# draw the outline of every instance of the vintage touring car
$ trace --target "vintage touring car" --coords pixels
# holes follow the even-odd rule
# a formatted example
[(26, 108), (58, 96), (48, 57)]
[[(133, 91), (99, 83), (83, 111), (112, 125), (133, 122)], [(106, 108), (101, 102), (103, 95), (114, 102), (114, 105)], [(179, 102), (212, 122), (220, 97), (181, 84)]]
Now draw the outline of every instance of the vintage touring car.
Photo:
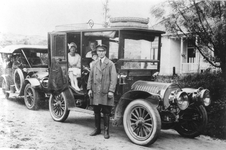
[(38, 109), (40, 101), (45, 100), (46, 96), (47, 84), (45, 86), (45, 78), (47, 82), (48, 81), (46, 77), (48, 76), (48, 55), (47, 46), (31, 45), (10, 45), (0, 49), (0, 51), (2, 68), (3, 72), (2, 77), (3, 78), (2, 83), (2, 90), (6, 98), (9, 98), (9, 96), (24, 97), (24, 101), (27, 108), (34, 110)]
[(80, 111), (90, 109), (86, 87), (89, 70), (88, 68), (91, 58), (86, 58), (85, 54), (89, 41), (94, 40), (99, 44), (105, 44), (108, 48), (106, 55), (115, 63), (118, 76), (118, 81), (115, 93), (115, 106), (112, 110), (112, 122), (114, 126), (123, 124), (125, 132), (131, 141), (139, 145), (148, 145), (155, 142), (159, 134), (161, 129), (175, 129), (180, 135), (192, 138), (200, 135), (207, 123), (207, 113), (205, 107), (210, 104), (210, 95), (209, 90), (201, 88), (195, 89), (190, 88), (182, 89), (179, 85), (171, 83), (159, 83), (153, 81), (153, 74), (159, 72), (160, 66), (161, 44), (161, 35), (165, 32), (139, 27), (116, 27), (97, 29), (81, 29), (56, 31), (48, 33), (49, 47), (49, 60), (57, 60), (66, 77), (68, 72), (68, 43), (73, 42), (77, 44), (78, 50), (82, 58), (81, 61), (82, 66), (81, 71), (82, 75), (79, 81), (79, 87), (83, 90), (77, 91), (69, 86), (59, 94), (51, 94), (49, 101), (49, 110), (52, 118), (56, 121), (62, 122), (66, 120), (69, 114), (70, 110), (76, 110)]

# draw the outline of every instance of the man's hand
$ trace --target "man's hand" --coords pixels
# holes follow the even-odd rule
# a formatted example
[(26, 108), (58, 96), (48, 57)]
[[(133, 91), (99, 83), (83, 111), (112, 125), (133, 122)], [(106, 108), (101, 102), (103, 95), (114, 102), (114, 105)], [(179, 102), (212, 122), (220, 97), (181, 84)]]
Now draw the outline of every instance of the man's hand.
[(92, 90), (89, 90), (88, 93), (88, 95), (91, 99), (93, 97)]
[(111, 99), (113, 98), (114, 94), (114, 93), (109, 91), (108, 94), (108, 98)]

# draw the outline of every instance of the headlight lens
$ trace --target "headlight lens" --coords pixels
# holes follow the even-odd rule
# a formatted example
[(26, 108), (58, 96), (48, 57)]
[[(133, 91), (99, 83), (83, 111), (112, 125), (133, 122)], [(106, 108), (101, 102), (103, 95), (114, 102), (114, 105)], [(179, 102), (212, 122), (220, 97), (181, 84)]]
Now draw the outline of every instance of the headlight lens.
[(176, 97), (178, 107), (182, 110), (185, 110), (189, 105), (189, 101), (188, 96), (186, 92), (181, 91), (177, 93), (177, 99)]
[(211, 102), (210, 93), (211, 92), (207, 89), (203, 89), (205, 90), (201, 90), (200, 94), (200, 98), (204, 106), (209, 106)]
[(44, 88), (48, 88), (48, 79), (43, 79), (41, 82), (41, 83)]
[(24, 73), (25, 72), (28, 72), (28, 69), (27, 68), (23, 68)]

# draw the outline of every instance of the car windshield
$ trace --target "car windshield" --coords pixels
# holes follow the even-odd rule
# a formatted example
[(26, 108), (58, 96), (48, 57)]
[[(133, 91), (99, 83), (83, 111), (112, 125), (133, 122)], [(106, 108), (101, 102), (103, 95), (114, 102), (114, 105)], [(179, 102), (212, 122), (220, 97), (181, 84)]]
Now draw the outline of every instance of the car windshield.
[(47, 67), (48, 63), (48, 54), (46, 53), (40, 52), (36, 52), (38, 53), (30, 53), (30, 56), (27, 57), (28, 61), (29, 61), (30, 65), (34, 67), (35, 66), (41, 66), (46, 65)]
[(13, 64), (16, 60), (17, 61), (23, 65), (25, 67), (47, 67), (48, 65), (48, 55), (47, 50), (39, 49), (41, 50), (37, 49), (20, 49), (16, 51), (12, 54), (11, 55), (11, 60)]

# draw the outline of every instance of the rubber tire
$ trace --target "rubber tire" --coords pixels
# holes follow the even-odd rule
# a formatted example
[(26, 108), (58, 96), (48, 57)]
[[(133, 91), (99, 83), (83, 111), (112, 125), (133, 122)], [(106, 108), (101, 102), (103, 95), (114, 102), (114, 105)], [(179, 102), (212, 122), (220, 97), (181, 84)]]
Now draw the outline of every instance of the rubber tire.
[[(24, 93), (24, 100), (26, 107), (30, 110), (38, 110), (39, 108), (39, 104), (42, 97), (40, 92), (39, 92), (30, 85), (32, 84), (28, 84), (25, 86)], [(33, 96), (34, 101), (33, 102), (31, 105), (30, 103), (27, 96), (25, 95), (29, 94), (26, 92), (29, 92), (30, 91)]]
[[(20, 92), (22, 88), (22, 86), (24, 82), (24, 75), (21, 69), (17, 68), (14, 72), (13, 79), (15, 86), (17, 92)], [(17, 73), (19, 76), (20, 84), (19, 86), (16, 82), (16, 77)]]
[(110, 18), (110, 23), (126, 22), (135, 22), (139, 23), (148, 24), (149, 22), (149, 18), (145, 18), (135, 17), (113, 17), (115, 18)]
[[(63, 92), (61, 92), (58, 96), (61, 96), (63, 100), (64, 105), (65, 103), (63, 114), (61, 115), (60, 116), (55, 113), (57, 112), (54, 112), (54, 104), (53, 106), (54, 102), (54, 99), (56, 96), (51, 94), (50, 98), (49, 99), (49, 108), (50, 114), (53, 120), (59, 122), (63, 122), (67, 119), (70, 112), (70, 110), (68, 110), (68, 103), (65, 97), (65, 93)], [(56, 106), (55, 109), (56, 111)]]
[(143, 24), (134, 22), (119, 22), (117, 23), (111, 23), (110, 26), (113, 27), (128, 27), (143, 28), (148, 29), (148, 25), (147, 24)]
[[(148, 101), (143, 99), (138, 99), (133, 101), (126, 107), (126, 108), (124, 112), (123, 119), (123, 123), (124, 129), (128, 137), (133, 143), (144, 146), (152, 144), (156, 141), (160, 133), (161, 129), (161, 121), (159, 113), (155, 107)], [(134, 108), (136, 108), (137, 107), (141, 107), (145, 109), (152, 118), (153, 119), (152, 124), (153, 122), (153, 128), (151, 134), (145, 139), (140, 140), (135, 137), (136, 135), (133, 134), (129, 128), (131, 128), (130, 121), (130, 116)]]
[[(183, 127), (182, 127), (180, 123), (177, 123), (177, 126), (176, 124), (175, 129), (181, 136), (190, 138), (194, 138), (200, 135), (201, 135), (201, 131), (205, 128), (208, 122), (208, 118), (207, 113), (205, 107), (201, 105), (196, 105), (198, 106), (195, 106), (199, 113), (202, 113), (202, 124), (200, 125), (198, 130), (191, 132), (185, 131), (188, 129), (186, 129)], [(189, 122), (184, 123), (187, 125), (190, 125)], [(190, 109), (188, 108), (185, 110), (183, 111), (187, 111)], [(192, 113), (187, 112), (190, 114)]]
[(9, 93), (8, 93), (4, 91), (9, 90), (9, 85), (7, 85), (7, 83), (4, 78), (2, 81), (2, 91), (6, 99), (9, 99)]

